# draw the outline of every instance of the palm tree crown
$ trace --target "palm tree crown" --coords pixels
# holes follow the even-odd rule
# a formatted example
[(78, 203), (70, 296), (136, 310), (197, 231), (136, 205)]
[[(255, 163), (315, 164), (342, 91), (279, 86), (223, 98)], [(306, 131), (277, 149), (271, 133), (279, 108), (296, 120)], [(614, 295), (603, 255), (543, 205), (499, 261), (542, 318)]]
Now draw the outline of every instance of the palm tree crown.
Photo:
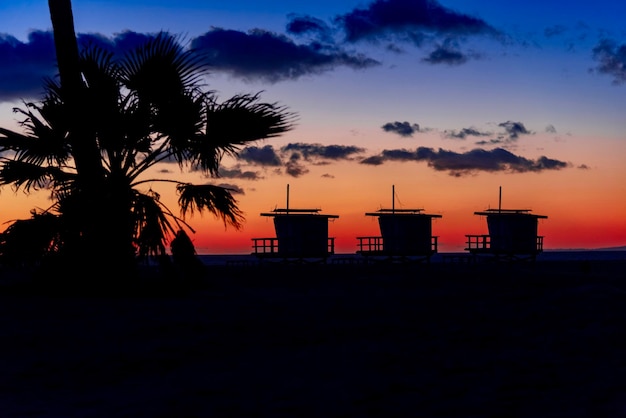
[[(106, 218), (93, 221), (107, 223), (107, 237), (101, 237), (107, 244), (133, 256), (164, 255), (167, 241), (182, 228), (191, 229), (185, 221), (185, 215), (206, 211), (220, 217), (226, 225), (241, 228), (243, 216), (230, 189), (210, 184), (192, 184), (169, 178), (147, 178), (147, 170), (160, 162), (175, 161), (181, 169), (201, 170), (210, 177), (218, 177), (221, 160), (226, 155), (236, 156), (240, 149), (250, 142), (276, 137), (293, 128), (296, 115), (278, 104), (261, 102), (259, 93), (237, 95), (219, 103), (214, 92), (204, 90), (202, 80), (206, 72), (203, 57), (182, 48), (175, 37), (161, 32), (150, 41), (120, 58), (100, 46), (89, 46), (80, 53), (80, 65), (84, 86), (80, 102), (83, 120), (77, 121), (68, 108), (64, 92), (53, 78), (45, 81), (43, 99), (37, 103), (30, 102), (14, 110), (22, 116), (23, 133), (0, 128), (0, 186), (10, 185), (25, 191), (50, 189), (53, 205), (42, 212), (58, 216), (57, 228), (41, 228), (46, 238), (32, 241), (42, 253), (63, 251), (78, 234), (70, 227), (72, 218), (80, 206), (75, 204), (82, 173), (75, 164), (73, 142), (67, 138), (75, 124), (80, 123), (85, 134), (96, 140), (104, 175), (101, 187), (99, 205), (106, 205)], [(170, 182), (177, 189), (181, 216), (177, 216), (161, 202), (158, 193), (140, 188), (148, 182)], [(25, 228), (7, 228), (0, 240), (0, 255), (12, 253), (7, 247), (13, 241), (5, 235)], [(21, 222), (51, 221), (34, 210), (32, 218)]]

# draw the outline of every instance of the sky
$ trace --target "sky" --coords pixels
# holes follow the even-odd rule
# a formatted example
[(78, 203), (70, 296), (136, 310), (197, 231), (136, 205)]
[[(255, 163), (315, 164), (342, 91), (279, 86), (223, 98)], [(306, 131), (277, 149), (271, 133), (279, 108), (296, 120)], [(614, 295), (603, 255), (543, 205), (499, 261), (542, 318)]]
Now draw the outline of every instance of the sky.
[[(191, 237), (200, 254), (251, 253), (252, 238), (275, 237), (272, 219), (260, 214), (286, 206), (321, 209), (319, 213), (337, 215), (329, 224), (329, 235), (335, 239), (336, 252), (355, 253), (359, 236), (380, 236), (376, 218), (364, 214), (383, 208), (423, 209), (425, 213), (441, 215), (433, 220), (433, 235), (438, 236), (439, 251), (463, 251), (467, 234), (487, 234), (486, 219), (474, 213), (496, 207), (528, 210), (547, 217), (538, 221), (545, 249), (598, 248), (626, 246), (626, 2), (611, 0), (561, 2), (556, 0), (465, 1), (457, 0), (290, 1), (136, 0), (73, 0), (72, 5), (79, 44), (97, 40), (120, 52), (163, 30), (177, 37), (184, 47), (198, 49), (212, 58), (206, 87), (225, 99), (239, 93), (259, 93), (262, 101), (279, 103), (297, 115), (294, 129), (277, 138), (261, 141), (242, 149), (238, 158), (223, 159), (220, 179), (208, 179), (197, 173), (181, 173), (175, 165), (159, 167), (159, 174), (197, 182), (232, 186), (246, 223), (237, 231), (210, 215), (187, 217), (195, 232)], [(0, 3), (0, 126), (19, 130), (19, 118), (11, 109), (41, 96), (43, 77), (56, 75), (51, 24), (46, 0), (19, 0)], [(0, 231), (13, 219), (28, 218), (31, 209), (50, 206), (47, 192), (24, 195), (7, 188), (0, 190)], [(177, 209), (174, 189), (154, 184), (170, 208)]]

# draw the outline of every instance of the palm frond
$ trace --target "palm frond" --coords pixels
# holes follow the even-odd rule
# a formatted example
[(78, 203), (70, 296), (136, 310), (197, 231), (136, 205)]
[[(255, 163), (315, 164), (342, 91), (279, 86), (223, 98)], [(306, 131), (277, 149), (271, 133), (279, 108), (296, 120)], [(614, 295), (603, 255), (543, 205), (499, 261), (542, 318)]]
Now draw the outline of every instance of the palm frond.
[(60, 244), (60, 229), (61, 221), (59, 217), (53, 214), (47, 212), (39, 213), (33, 210), (31, 219), (22, 219), (13, 221), (0, 236), (0, 256), (1, 264), (11, 266), (18, 266), (33, 265), (38, 263), (48, 254), (58, 251)]
[(88, 120), (84, 122), (89, 129), (94, 131), (101, 147), (110, 153), (119, 152), (123, 145), (121, 141), (124, 136), (121, 132), (121, 90), (122, 86), (119, 80), (119, 67), (113, 59), (113, 53), (98, 46), (90, 46), (82, 52), (80, 61), (81, 69), (87, 87), (84, 91), (84, 99), (86, 108), (85, 115)]
[(259, 102), (260, 93), (255, 94), (244, 94), (234, 96), (221, 103), (211, 101), (207, 108), (207, 138), (218, 147), (228, 144), (243, 145), (248, 142), (276, 137), (292, 129), (298, 114), (288, 111), (287, 107), (272, 103)]
[[(15, 109), (15, 111), (23, 114), (27, 118), (20, 123), (26, 129), (26, 134), (20, 133), (0, 127), (0, 149), (15, 151), (17, 159), (36, 164), (49, 164), (64, 165), (69, 159), (71, 150), (66, 140), (67, 131), (57, 129), (53, 128), (50, 124), (36, 116), (31, 110)], [(42, 109), (32, 104), (28, 105), (36, 109)]]
[(229, 225), (237, 229), (241, 229), (244, 219), (243, 212), (237, 207), (237, 202), (230, 193), (234, 190), (228, 188), (212, 185), (178, 184), (177, 189), (179, 196), (178, 202), (181, 208), (183, 215), (192, 214), (196, 211), (201, 213), (205, 210), (222, 219), (225, 226)]
[(186, 92), (171, 98), (171, 102), (163, 105), (159, 110), (159, 117), (155, 119), (154, 126), (155, 130), (161, 133), (169, 139), (169, 148), (173, 157), (182, 165), (185, 160), (189, 158), (188, 152), (192, 143), (192, 139), (201, 134), (205, 125), (205, 110), (204, 106), (205, 102), (203, 95), (199, 95)]
[(4, 159), (0, 161), (0, 186), (4, 185), (13, 184), (16, 190), (23, 187), (26, 191), (51, 188), (56, 184), (61, 184), (71, 181), (75, 176), (71, 173), (67, 173), (58, 167), (52, 166), (43, 166), (18, 160)]
[(158, 256), (165, 254), (167, 240), (179, 227), (174, 227), (169, 220), (170, 216), (168, 209), (159, 202), (159, 195), (153, 192), (145, 194), (136, 192), (133, 208), (133, 218), (135, 242), (137, 246), (139, 256), (144, 257), (150, 255)]
[(205, 135), (197, 135), (189, 145), (189, 158), (192, 164), (214, 176), (218, 176), (218, 169), (222, 158), (226, 155), (236, 156), (243, 145), (255, 141), (275, 137), (292, 129), (297, 115), (286, 108), (275, 103), (264, 103), (259, 101), (259, 93), (252, 95), (248, 94), (238, 95), (218, 104), (213, 98), (207, 104), (206, 127)]
[(127, 54), (121, 62), (121, 72), (123, 81), (126, 87), (137, 94), (140, 98), (156, 105), (157, 107), (169, 101), (172, 94), (177, 95), (184, 91), (197, 89), (202, 76), (205, 72), (206, 67), (202, 56), (191, 50), (184, 50), (178, 42), (179, 39), (164, 32), (160, 32), (154, 38)]

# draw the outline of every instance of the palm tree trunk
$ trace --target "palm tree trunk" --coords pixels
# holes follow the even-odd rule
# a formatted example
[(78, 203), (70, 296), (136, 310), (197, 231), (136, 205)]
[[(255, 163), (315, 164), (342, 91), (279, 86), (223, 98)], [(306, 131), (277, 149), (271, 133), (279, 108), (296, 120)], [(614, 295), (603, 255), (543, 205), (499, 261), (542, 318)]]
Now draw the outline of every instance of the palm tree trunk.
[(111, 203), (105, 197), (105, 172), (94, 131), (84, 122), (89, 119), (83, 116), (86, 109), (83, 98), (86, 87), (81, 74), (78, 47), (75, 32), (71, 0), (48, 0), (53, 29), (57, 60), (62, 92), (71, 119), (69, 139), (77, 172), (79, 219), (72, 219), (71, 223), (76, 229), (74, 235), (79, 239), (67, 249), (74, 261), (80, 265), (76, 267), (90, 267), (91, 263), (98, 262), (99, 258), (105, 257), (109, 266), (123, 264), (122, 260), (116, 260), (116, 249), (128, 247), (122, 243), (111, 242), (110, 237), (116, 235), (113, 228), (120, 227), (107, 215), (107, 205)]
[(81, 99), (85, 88), (80, 71), (78, 47), (74, 27), (73, 15), (71, 5), (71, 0), (48, 0), (54, 35), (57, 62), (63, 95), (68, 105), (70, 114), (74, 117), (72, 125), (74, 132), (70, 132), (70, 139), (72, 143), (73, 155), (77, 169), (81, 173), (89, 180), (102, 179), (104, 174), (96, 141), (94, 136), (89, 134), (89, 130), (82, 122), (86, 119), (81, 117), (84, 110)]

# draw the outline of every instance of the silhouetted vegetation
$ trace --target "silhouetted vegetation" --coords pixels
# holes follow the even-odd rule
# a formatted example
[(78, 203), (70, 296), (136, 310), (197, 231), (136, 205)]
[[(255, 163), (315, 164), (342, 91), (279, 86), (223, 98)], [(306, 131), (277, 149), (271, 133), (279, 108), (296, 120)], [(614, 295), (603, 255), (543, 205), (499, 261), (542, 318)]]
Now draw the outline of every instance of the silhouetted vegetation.
[[(181, 171), (194, 170), (214, 178), (219, 177), (218, 169), (224, 156), (237, 154), (242, 146), (254, 141), (278, 136), (292, 128), (295, 115), (276, 103), (263, 103), (259, 94), (241, 94), (220, 102), (214, 92), (204, 90), (203, 78), (207, 73), (204, 59), (192, 50), (185, 50), (175, 37), (162, 32), (144, 45), (119, 58), (101, 46), (88, 46), (80, 51), (78, 64), (82, 81), (78, 87), (68, 88), (63, 77), (45, 80), (41, 102), (25, 102), (23, 107), (15, 109), (24, 132), (0, 128), (0, 186), (11, 185), (15, 190), (29, 192), (48, 189), (53, 203), (48, 208), (31, 210), (32, 219), (16, 220), (0, 235), (0, 260), (4, 262), (37, 264), (51, 254), (63, 257), (62, 268), (75, 267), (80, 274), (99, 260), (105, 260), (104, 269), (127, 271), (140, 258), (165, 256), (168, 240), (180, 230), (195, 232), (185, 221), (185, 216), (196, 212), (208, 212), (222, 219), (226, 226), (240, 228), (244, 219), (230, 188), (209, 184), (193, 184), (176, 180), (150, 168), (162, 162), (176, 163)], [(170, 184), (177, 190), (180, 215), (176, 214), (161, 201), (159, 193), (148, 186), (158, 183)]]

